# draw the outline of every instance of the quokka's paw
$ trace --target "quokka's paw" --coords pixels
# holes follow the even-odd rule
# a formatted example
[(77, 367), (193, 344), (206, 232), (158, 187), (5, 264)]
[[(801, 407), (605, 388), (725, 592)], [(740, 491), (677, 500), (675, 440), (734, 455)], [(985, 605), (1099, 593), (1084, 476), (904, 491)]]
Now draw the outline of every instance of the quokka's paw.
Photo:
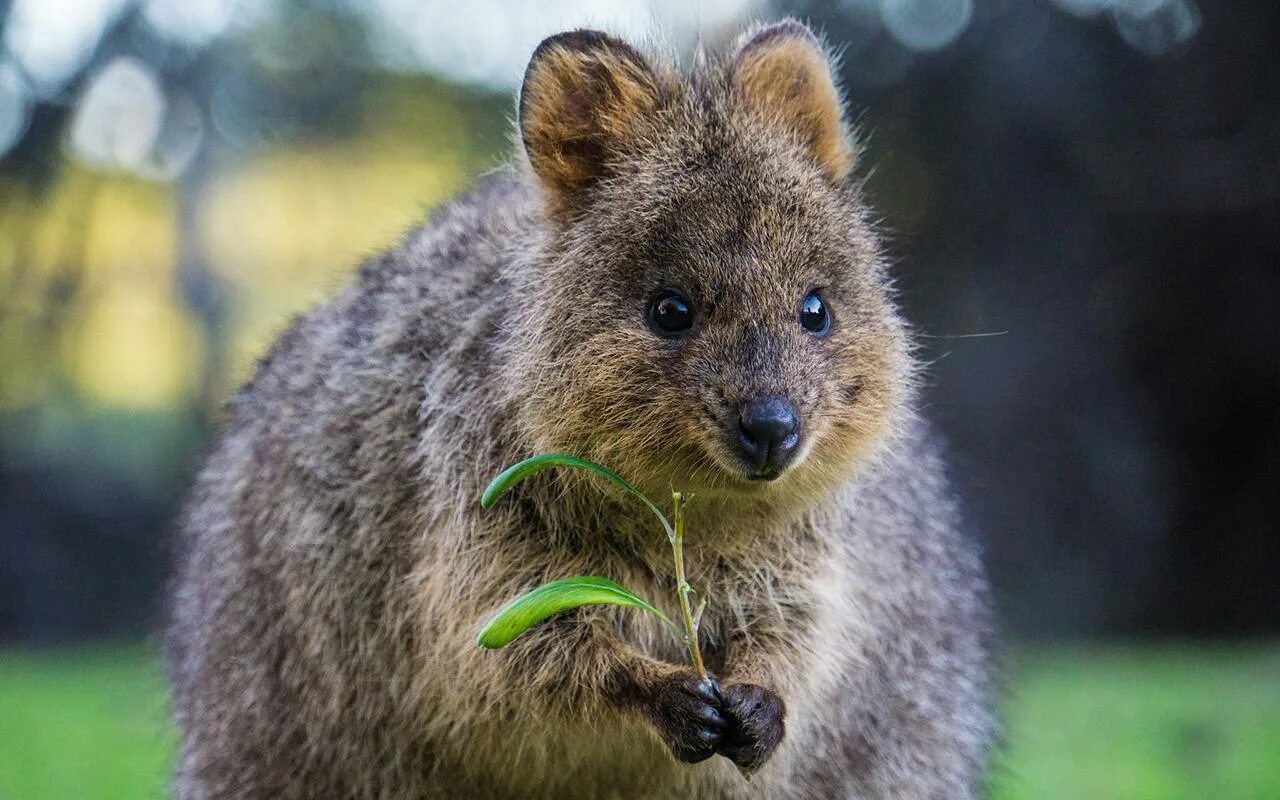
[(667, 746), (678, 759), (690, 763), (700, 762), (715, 754), (729, 723), (721, 709), (722, 702), (719, 687), (713, 678), (703, 680), (693, 672), (675, 675), (658, 685), (646, 710), (646, 714)]
[(722, 690), (720, 710), (729, 723), (716, 748), (716, 752), (728, 758), (748, 773), (758, 770), (770, 757), (785, 734), (785, 705), (781, 698), (770, 690), (755, 684), (739, 683)]

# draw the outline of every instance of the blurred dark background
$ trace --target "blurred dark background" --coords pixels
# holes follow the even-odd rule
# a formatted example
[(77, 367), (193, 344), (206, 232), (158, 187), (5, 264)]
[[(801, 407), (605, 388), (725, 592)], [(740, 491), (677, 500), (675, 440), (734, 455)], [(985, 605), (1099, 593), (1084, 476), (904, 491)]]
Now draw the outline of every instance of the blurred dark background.
[(1009, 630), (1025, 639), (1146, 634), (1234, 636), (1280, 633), (1280, 17), (1274, 0), (839, 0), (829, 2), (576, 3), (515, 5), (476, 0), (463, 9), (412, 0), (0, 0), (0, 643), (135, 637), (152, 629), (159, 615), (174, 510), (219, 417), (219, 408), (287, 318), (342, 283), (353, 266), (507, 156), (513, 92), (528, 54), (543, 34), (588, 23), (634, 35), (654, 28), (686, 55), (696, 39), (720, 42), (748, 18), (796, 14), (823, 30), (842, 58), (842, 78), (868, 144), (869, 191), (891, 234), (903, 298), (931, 363), (928, 411), (953, 442), (955, 477), (986, 548)]

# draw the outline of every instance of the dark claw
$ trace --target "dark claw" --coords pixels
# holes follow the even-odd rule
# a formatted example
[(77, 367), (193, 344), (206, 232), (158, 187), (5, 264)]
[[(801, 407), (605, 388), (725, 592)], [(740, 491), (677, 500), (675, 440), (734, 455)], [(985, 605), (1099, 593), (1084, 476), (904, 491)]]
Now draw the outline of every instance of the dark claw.
[(720, 731), (728, 727), (728, 721), (722, 713), (710, 705), (706, 705), (699, 708), (695, 714), (695, 718), (709, 727)]
[(721, 701), (718, 684), (700, 679), (695, 675), (676, 675), (656, 688), (651, 701), (645, 711), (661, 737), (677, 758), (688, 763), (697, 763), (714, 755), (723, 741), (725, 731), (730, 727), (730, 721), (720, 709)]
[(698, 681), (693, 684), (693, 688), (696, 694), (702, 699), (709, 704), (718, 706), (722, 702), (722, 698), (719, 685), (716, 681), (714, 677), (708, 676), (705, 681)]
[(723, 732), (730, 727), (729, 720), (719, 712), (714, 709), (707, 707), (700, 713), (699, 720), (710, 728), (719, 732)]

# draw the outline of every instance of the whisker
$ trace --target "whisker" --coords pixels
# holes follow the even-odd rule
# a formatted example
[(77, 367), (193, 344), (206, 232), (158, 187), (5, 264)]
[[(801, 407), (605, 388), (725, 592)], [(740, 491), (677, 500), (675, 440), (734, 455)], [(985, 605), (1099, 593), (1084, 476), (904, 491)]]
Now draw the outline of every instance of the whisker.
[(920, 333), (915, 334), (918, 338), (935, 339), (962, 339), (981, 338), (996, 337), (1006, 335), (1011, 331), (1003, 330), (1001, 331), (983, 332), (964, 334), (958, 334), (936, 335)]

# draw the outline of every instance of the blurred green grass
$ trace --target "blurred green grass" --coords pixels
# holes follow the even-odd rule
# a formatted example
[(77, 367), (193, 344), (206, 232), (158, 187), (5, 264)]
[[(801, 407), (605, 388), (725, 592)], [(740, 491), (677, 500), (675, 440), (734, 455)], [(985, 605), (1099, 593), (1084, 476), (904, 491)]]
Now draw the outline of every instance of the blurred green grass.
[(138, 645), (32, 651), (0, 651), (0, 800), (105, 800), (164, 797), (166, 792), (169, 766), (175, 740), (168, 726), (164, 676), (154, 651)]
[(1280, 797), (1280, 646), (1215, 644), (1129, 647), (1081, 647), (1026, 652), (1013, 660), (1004, 708), (1007, 744), (993, 774), (993, 797), (1002, 800), (1258, 800)]
[[(1180, 646), (1101, 646), (1021, 650), (1011, 662), (1005, 704), (1007, 744), (994, 769), (991, 797), (997, 800), (1257, 800), (1280, 797), (1280, 645)], [(0, 652), (0, 800), (152, 798), (164, 796), (174, 738), (167, 726), (163, 676), (153, 651), (141, 646)]]

